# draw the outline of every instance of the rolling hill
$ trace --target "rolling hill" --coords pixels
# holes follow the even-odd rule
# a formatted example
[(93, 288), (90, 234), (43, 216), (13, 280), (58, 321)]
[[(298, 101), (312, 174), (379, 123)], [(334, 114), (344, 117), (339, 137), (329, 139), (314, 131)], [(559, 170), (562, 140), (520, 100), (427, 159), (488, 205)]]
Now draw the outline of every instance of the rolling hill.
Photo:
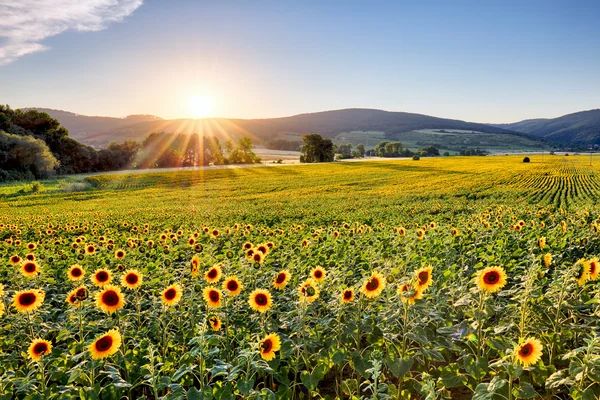
[(385, 140), (399, 140), (403, 133), (424, 130), (450, 130), (492, 134), (515, 135), (515, 133), (506, 128), (457, 120), (439, 118), (420, 114), (367, 109), (347, 109), (304, 114), (281, 118), (259, 119), (235, 119), (211, 118), (199, 120), (187, 119), (164, 120), (153, 116), (131, 116), (123, 119), (106, 117), (88, 117), (62, 111), (45, 109), (37, 110), (47, 112), (68, 129), (72, 137), (84, 143), (97, 147), (102, 147), (113, 141), (133, 140), (142, 141), (152, 132), (160, 132), (207, 133), (222, 138), (237, 137), (242, 135), (249, 136), (257, 142), (276, 139), (299, 140), (301, 134), (318, 133), (326, 137), (335, 138), (344, 132), (381, 132)]
[(531, 119), (509, 124), (495, 124), (494, 126), (523, 133), (538, 138), (557, 143), (572, 144), (600, 144), (600, 109), (583, 111), (566, 115), (552, 119)]

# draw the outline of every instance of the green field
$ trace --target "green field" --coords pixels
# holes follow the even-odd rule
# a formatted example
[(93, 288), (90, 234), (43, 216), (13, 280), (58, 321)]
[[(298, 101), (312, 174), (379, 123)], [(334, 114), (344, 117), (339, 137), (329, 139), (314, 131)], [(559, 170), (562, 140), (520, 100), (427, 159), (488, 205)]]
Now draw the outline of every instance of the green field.
[[(42, 182), (39, 193), (30, 193), (31, 183), (0, 186), (0, 282), (4, 285), (0, 305), (0, 397), (26, 398), (305, 399), (429, 399), (598, 398), (600, 389), (599, 289), (598, 285), (600, 162), (586, 157), (544, 156), (525, 163), (517, 156), (437, 158), (172, 172), (71, 177)], [(36, 289), (41, 301), (27, 311), (19, 296)], [(53, 349), (38, 354), (28, 346), (36, 339), (48, 340)], [(140, 288), (128, 288), (124, 279), (133, 272), (144, 277)], [(75, 264), (84, 270), (83, 280), (75, 280), (67, 274)], [(243, 286), (239, 295), (224, 284), (235, 278)], [(112, 287), (97, 282), (103, 270), (112, 276)], [(484, 278), (500, 270), (507, 280), (489, 281)], [(88, 298), (72, 297), (75, 289), (86, 287)], [(256, 289), (267, 291), (268, 301), (258, 301)], [(289, 282), (276, 286), (282, 272), (289, 274)], [(169, 289), (183, 295), (169, 304)]]

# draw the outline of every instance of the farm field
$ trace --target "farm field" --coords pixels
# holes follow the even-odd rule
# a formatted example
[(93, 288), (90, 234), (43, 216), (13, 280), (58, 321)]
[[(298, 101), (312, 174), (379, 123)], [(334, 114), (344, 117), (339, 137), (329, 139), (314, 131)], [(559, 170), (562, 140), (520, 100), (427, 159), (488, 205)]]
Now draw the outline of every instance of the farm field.
[[(510, 399), (523, 398), (594, 399), (600, 397), (600, 292), (599, 287), (600, 161), (582, 157), (544, 156), (523, 164), (521, 156), (427, 158), (413, 160), (295, 165), (276, 167), (102, 175), (43, 182), (39, 193), (29, 193), (25, 184), (0, 186), (0, 299), (0, 398), (111, 399), (127, 398), (204, 399)], [(77, 183), (89, 189), (75, 193), (65, 189)]]

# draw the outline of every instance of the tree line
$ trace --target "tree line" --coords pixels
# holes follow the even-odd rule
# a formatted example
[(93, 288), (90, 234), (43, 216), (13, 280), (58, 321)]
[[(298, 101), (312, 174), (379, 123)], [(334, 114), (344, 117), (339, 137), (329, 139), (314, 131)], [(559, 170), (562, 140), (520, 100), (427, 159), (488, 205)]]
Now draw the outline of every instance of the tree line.
[(78, 142), (68, 136), (68, 130), (48, 114), (34, 110), (23, 111), (19, 109), (13, 110), (7, 105), (0, 105), (0, 181), (44, 179), (56, 174), (69, 174), (119, 170), (126, 168), (142, 168), (171, 167), (250, 163), (260, 162), (260, 158), (254, 153), (252, 141), (244, 136), (235, 143), (229, 139), (223, 146), (217, 137), (169, 133), (152, 133), (141, 143), (130, 140), (119, 143), (110, 143), (107, 148), (98, 150)]

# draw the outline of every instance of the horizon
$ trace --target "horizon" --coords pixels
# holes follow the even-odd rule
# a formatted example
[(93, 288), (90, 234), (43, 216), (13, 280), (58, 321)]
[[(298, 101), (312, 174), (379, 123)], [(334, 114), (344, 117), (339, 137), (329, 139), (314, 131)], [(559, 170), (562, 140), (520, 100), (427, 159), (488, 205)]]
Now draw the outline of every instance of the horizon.
[(99, 1), (91, 5), (64, 5), (57, 9), (55, 0), (26, 0), (16, 6), (0, 5), (0, 87), (4, 88), (0, 102), (15, 108), (48, 108), (83, 115), (123, 118), (129, 115), (148, 114), (167, 119), (225, 118), (230, 119), (267, 119), (334, 110), (360, 108), (412, 113), (487, 124), (508, 123), (529, 119), (552, 118), (600, 107), (600, 78), (596, 71), (600, 61), (600, 4), (589, 0), (571, 6), (557, 1), (483, 5), (471, 0), (452, 5), (439, 1), (416, 4), (381, 1), (376, 3), (348, 2), (281, 4), (274, 1), (217, 3), (183, 1), (172, 3), (139, 0)]

